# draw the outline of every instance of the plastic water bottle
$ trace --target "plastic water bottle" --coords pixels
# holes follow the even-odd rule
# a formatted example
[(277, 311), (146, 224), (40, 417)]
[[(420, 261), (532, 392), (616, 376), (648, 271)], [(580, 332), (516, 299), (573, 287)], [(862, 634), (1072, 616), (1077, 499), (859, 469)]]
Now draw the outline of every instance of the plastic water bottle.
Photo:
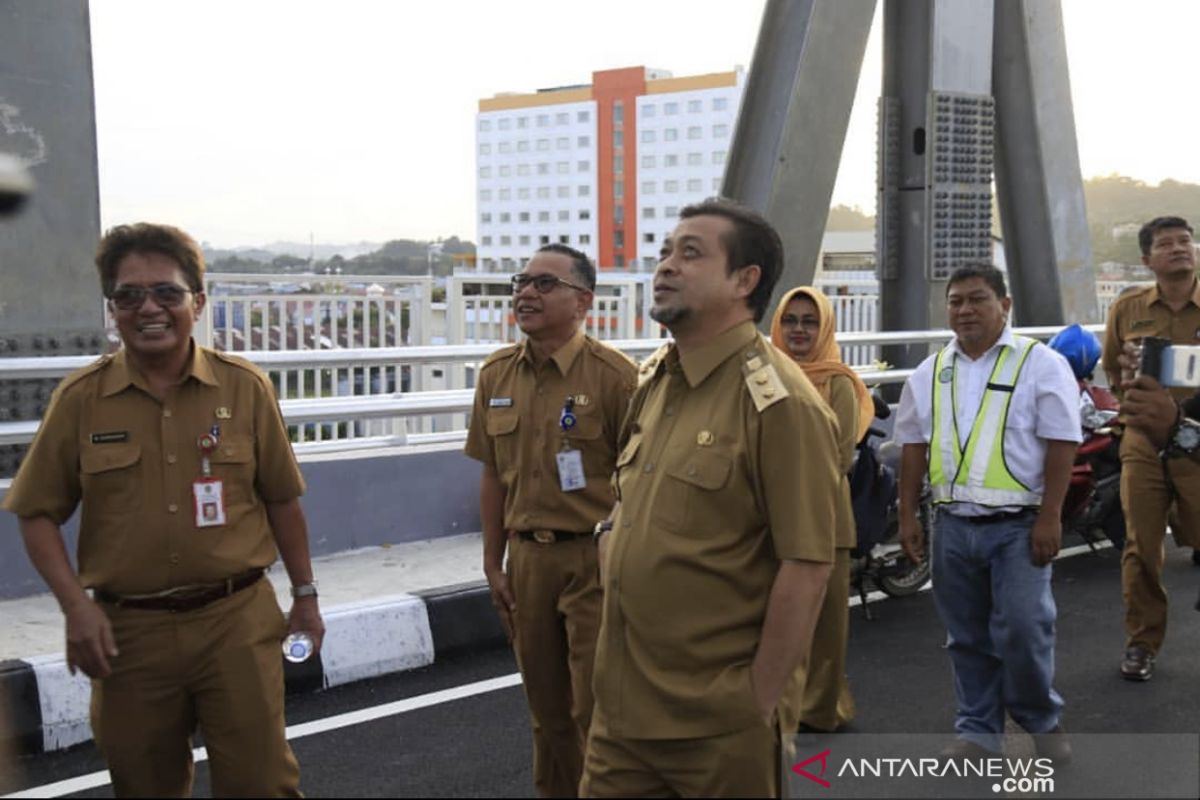
[(282, 641), (282, 651), (285, 659), (292, 663), (300, 663), (305, 661), (312, 655), (314, 648), (313, 640), (307, 633), (299, 632), (290, 635)]

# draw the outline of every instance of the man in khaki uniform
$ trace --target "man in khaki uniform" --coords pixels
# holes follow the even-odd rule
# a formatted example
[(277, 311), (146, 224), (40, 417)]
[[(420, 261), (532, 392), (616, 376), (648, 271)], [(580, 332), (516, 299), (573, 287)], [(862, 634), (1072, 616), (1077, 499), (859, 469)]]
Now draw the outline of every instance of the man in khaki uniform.
[[(1200, 465), (1190, 458), (1160, 458), (1159, 449), (1135, 420), (1130, 420), (1121, 447), (1122, 468), (1121, 495), (1128, 532), (1122, 559), (1122, 590), (1125, 607), (1126, 650), (1120, 667), (1123, 678), (1144, 682), (1152, 677), (1156, 658), (1166, 636), (1167, 598), (1161, 578), (1164, 556), (1163, 544), (1169, 517), (1176, 544), (1200, 547)], [(1195, 248), (1192, 227), (1179, 217), (1158, 217), (1144, 225), (1138, 235), (1144, 263), (1155, 275), (1155, 285), (1124, 292), (1109, 310), (1102, 364), (1111, 385), (1124, 390), (1121, 359), (1124, 347), (1147, 336), (1164, 337), (1177, 344), (1200, 345), (1200, 288), (1197, 284)], [(1177, 401), (1189, 398), (1195, 390), (1182, 388), (1169, 390)]]
[[(305, 522), (298, 499), (304, 488), (269, 379), (249, 363), (194, 344), (191, 327), (204, 305), (203, 258), (195, 241), (177, 228), (143, 223), (111, 229), (100, 243), (96, 265), (125, 349), (67, 376), (56, 390), (34, 442), (3, 504), (17, 516), (29, 556), (55, 595), (66, 617), (67, 664), (92, 678), (92, 727), (118, 796), (189, 796), (192, 777), (191, 736), (198, 725), (203, 730), (216, 796), (298, 796), (298, 766), (285, 738), (280, 642), (290, 630), (308, 632), (318, 650), (324, 630), (313, 585)], [(296, 600), (286, 623), (264, 573), (279, 551), (291, 579)], [(77, 575), (66, 555), (60, 527), (82, 503)]]
[(664, 244), (654, 283), (653, 317), (671, 330), (675, 341), (647, 360), (623, 430), (623, 448), (617, 462), (618, 501), (611, 532), (602, 538), (604, 612), (596, 659), (596, 705), (580, 793), (586, 796), (768, 796), (780, 792), (780, 739), (776, 709), (790, 675), (807, 653), (834, 557), (835, 505), (842, 483), (833, 416), (798, 366), (756, 331), (782, 269), (783, 247), (775, 230), (756, 213), (722, 200), (685, 207), (678, 225)]
[[(636, 367), (628, 357), (584, 334), (580, 327), (594, 301), (595, 269), (582, 252), (555, 243), (541, 248), (513, 281), (513, 310), (526, 341), (495, 352), (480, 370), (465, 454), (483, 463), (480, 504), (484, 543), (484, 569), (500, 619), (512, 643), (522, 674), (533, 725), (535, 786), (542, 797), (575, 797), (579, 786), (585, 741), (592, 714), (592, 668), (602, 603), (593, 527), (607, 516), (614, 502), (611, 483), (618, 431), (636, 381)], [(503, 568), (506, 547), (509, 551), (507, 574)]]

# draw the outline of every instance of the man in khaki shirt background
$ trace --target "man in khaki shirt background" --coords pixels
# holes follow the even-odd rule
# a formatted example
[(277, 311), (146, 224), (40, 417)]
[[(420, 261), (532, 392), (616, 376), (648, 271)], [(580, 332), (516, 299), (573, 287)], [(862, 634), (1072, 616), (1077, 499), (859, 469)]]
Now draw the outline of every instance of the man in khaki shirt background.
[[(102, 287), (125, 348), (67, 376), (58, 387), (3, 506), (17, 515), (28, 554), (66, 615), (67, 666), (92, 678), (91, 725), (119, 796), (188, 796), (192, 779), (191, 737), (197, 725), (203, 730), (216, 796), (299, 796), (299, 769), (284, 734), (281, 639), (290, 631), (308, 632), (318, 651), (324, 630), (313, 583), (305, 520), (298, 499), (304, 488), (269, 379), (248, 362), (196, 345), (190, 333), (205, 302), (203, 257), (195, 240), (175, 227), (143, 223), (112, 228), (101, 241), (96, 259)], [(286, 623), (264, 573), (279, 551), (297, 597)], [(82, 503), (77, 575), (66, 553), (60, 527)]]
[[(1159, 448), (1136, 418), (1128, 417), (1122, 443), (1121, 497), (1128, 533), (1121, 559), (1126, 641), (1120, 672), (1125, 679), (1144, 682), (1152, 678), (1156, 658), (1166, 637), (1167, 597), (1162, 581), (1165, 533), (1169, 519), (1176, 544), (1200, 548), (1200, 464), (1189, 458), (1160, 458)], [(1148, 221), (1138, 233), (1144, 263), (1155, 276), (1155, 285), (1125, 291), (1109, 309), (1102, 364), (1109, 381), (1124, 402), (1133, 372), (1121, 373), (1123, 349), (1147, 336), (1163, 337), (1181, 345), (1200, 345), (1200, 289), (1196, 274), (1196, 247), (1191, 226), (1183, 218), (1166, 216)], [(1193, 388), (1167, 389), (1177, 402), (1193, 396)]]
[(596, 658), (595, 707), (580, 794), (587, 796), (770, 796), (780, 792), (780, 738), (775, 711), (787, 681), (808, 650), (834, 557), (835, 503), (842, 482), (833, 416), (797, 365), (756, 331), (783, 266), (782, 244), (775, 230), (758, 214), (723, 200), (686, 207), (672, 235), (665, 241), (654, 281), (653, 317), (671, 330), (675, 340), (646, 361), (625, 423), (617, 466), (618, 501), (611, 532), (602, 537), (604, 611)]
[[(553, 244), (541, 248), (513, 280), (513, 310), (526, 340), (493, 353), (480, 370), (465, 454), (482, 462), (480, 509), (484, 541), (484, 569), (500, 619), (513, 645), (523, 679), (533, 725), (535, 787), (542, 797), (576, 797), (583, 764), (583, 750), (592, 712), (592, 665), (602, 603), (593, 527), (608, 516), (614, 499), (611, 483), (618, 432), (636, 381), (636, 367), (628, 357), (585, 334), (580, 328), (593, 303), (596, 270), (584, 254), (565, 245)], [(507, 573), (503, 567), (506, 548), (509, 552)]]

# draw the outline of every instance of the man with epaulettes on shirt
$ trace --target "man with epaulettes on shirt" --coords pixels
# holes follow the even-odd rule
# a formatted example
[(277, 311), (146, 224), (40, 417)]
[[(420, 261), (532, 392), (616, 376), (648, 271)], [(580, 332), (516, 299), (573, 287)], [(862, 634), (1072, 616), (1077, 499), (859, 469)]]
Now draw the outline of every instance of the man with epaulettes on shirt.
[(781, 741), (776, 709), (789, 676), (807, 654), (834, 557), (835, 501), (841, 484), (833, 416), (797, 365), (756, 331), (783, 267), (783, 247), (775, 230), (757, 213), (722, 200), (685, 207), (678, 225), (665, 243), (655, 275), (653, 317), (671, 331), (675, 341), (645, 362), (624, 428), (616, 478), (619, 496), (610, 531), (602, 536), (604, 614), (596, 657), (596, 705), (580, 793), (586, 796), (773, 796), (779, 794)]
[(533, 722), (535, 787), (542, 797), (576, 796), (592, 709), (592, 668), (601, 607), (594, 525), (608, 516), (614, 500), (611, 483), (619, 427), (635, 383), (636, 367), (628, 357), (585, 334), (580, 328), (593, 303), (596, 270), (584, 254), (561, 244), (543, 246), (513, 280), (513, 311), (526, 341), (494, 352), (480, 370), (465, 454), (482, 462), (480, 509), (484, 541), (484, 568), (493, 601), (517, 657)]
[[(195, 240), (175, 227), (143, 223), (111, 229), (101, 242), (95, 262), (124, 348), (66, 377), (57, 388), (34, 441), (3, 504), (19, 517), (26, 550), (65, 612), (68, 667), (92, 677), (91, 724), (118, 796), (188, 796), (193, 774), (191, 737), (197, 727), (204, 733), (215, 796), (299, 796), (299, 768), (285, 737), (281, 641), (289, 631), (308, 633), (319, 652), (323, 630), (309, 555), (306, 524), (299, 502), (304, 486), (269, 379), (249, 362), (196, 345), (190, 334), (205, 301), (203, 257)], [(294, 602), (286, 622), (263, 572), (280, 554), (292, 581)], [(60, 527), (82, 504), (77, 575), (67, 556)]]

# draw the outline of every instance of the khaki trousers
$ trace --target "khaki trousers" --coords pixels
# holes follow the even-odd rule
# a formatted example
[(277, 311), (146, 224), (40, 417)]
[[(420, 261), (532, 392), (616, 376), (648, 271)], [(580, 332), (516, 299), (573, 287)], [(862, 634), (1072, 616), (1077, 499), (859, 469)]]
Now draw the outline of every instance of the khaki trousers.
[(766, 722), (741, 730), (699, 739), (633, 739), (613, 737), (598, 718), (589, 735), (584, 777), (580, 789), (580, 796), (597, 798), (622, 797), (778, 797), (780, 793), (780, 738), (777, 726)]
[(191, 737), (198, 726), (203, 733), (211, 770), (214, 797), (299, 797), (299, 767), (285, 738), (283, 669), (280, 645), (287, 628), (269, 581), (263, 579), (250, 587), (195, 611), (177, 613), (103, 607), (113, 626), (119, 655), (112, 659), (112, 675), (92, 683), (91, 717), (95, 740), (108, 763), (115, 794), (122, 797), (186, 797), (191, 795), (193, 768)]
[(583, 768), (583, 755), (592, 712), (592, 672), (602, 606), (602, 592), (598, 579), (597, 547), (592, 537), (588, 536), (544, 545), (516, 537), (509, 540), (509, 578), (516, 605), (513, 645), (531, 714), (534, 745), (534, 783), (540, 797), (576, 797)]
[(801, 723), (815, 730), (831, 732), (854, 719), (856, 711), (846, 672), (847, 650), (849, 627), (849, 596), (850, 550), (839, 547), (835, 552), (835, 560), (815, 629), (811, 649), (807, 659), (802, 660), (789, 681), (780, 704), (781, 725), (784, 733), (795, 733)]
[(1163, 464), (1152, 444), (1140, 433), (1127, 428), (1122, 444), (1121, 498), (1127, 526), (1127, 538), (1121, 561), (1122, 594), (1125, 606), (1125, 626), (1128, 645), (1139, 644), (1156, 653), (1161, 649), (1165, 637), (1167, 621), (1167, 596), (1162, 581), (1165, 531), (1169, 520), (1177, 546), (1200, 547), (1200, 464), (1187, 456), (1168, 459), (1167, 466), (1174, 493), (1164, 474)]

